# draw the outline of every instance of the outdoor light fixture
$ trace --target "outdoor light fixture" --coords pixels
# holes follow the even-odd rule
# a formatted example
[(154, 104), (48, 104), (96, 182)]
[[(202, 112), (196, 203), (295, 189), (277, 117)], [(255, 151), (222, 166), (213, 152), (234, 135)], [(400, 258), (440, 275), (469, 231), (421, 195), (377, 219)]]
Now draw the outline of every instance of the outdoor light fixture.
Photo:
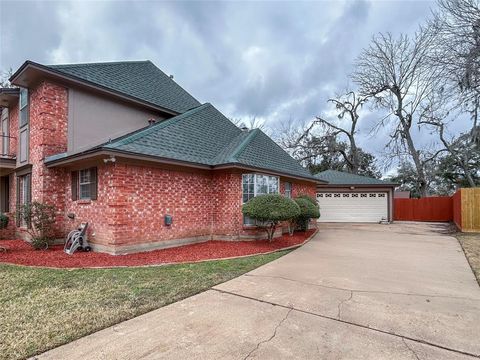
[(171, 226), (173, 221), (173, 217), (172, 216), (167, 214), (166, 216), (165, 214), (164, 221), (166, 226)]
[(353, 186), (351, 186), (350, 189), (353, 190), (356, 188)]

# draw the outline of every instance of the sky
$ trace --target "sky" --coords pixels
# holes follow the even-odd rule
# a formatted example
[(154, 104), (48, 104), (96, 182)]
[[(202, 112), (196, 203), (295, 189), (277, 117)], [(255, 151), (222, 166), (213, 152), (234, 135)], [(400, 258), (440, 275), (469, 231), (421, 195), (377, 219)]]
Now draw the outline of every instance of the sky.
[[(382, 32), (412, 34), (429, 15), (436, 3), (428, 1), (357, 1), (271, 2), (206, 2), (114, 1), (40, 2), (0, 0), (0, 70), (17, 69), (26, 59), (46, 64), (150, 59), (201, 102), (210, 102), (229, 118), (258, 119), (274, 130), (288, 122), (298, 124), (310, 121), (317, 115), (330, 117), (334, 115), (327, 100), (353, 86), (349, 78), (354, 60), (361, 50), (368, 45), (373, 35)], [(369, 131), (378, 116), (366, 110), (360, 124), (359, 143), (365, 150), (381, 156), (386, 140), (386, 132), (372, 136)], [(418, 137), (419, 142), (431, 140)]]

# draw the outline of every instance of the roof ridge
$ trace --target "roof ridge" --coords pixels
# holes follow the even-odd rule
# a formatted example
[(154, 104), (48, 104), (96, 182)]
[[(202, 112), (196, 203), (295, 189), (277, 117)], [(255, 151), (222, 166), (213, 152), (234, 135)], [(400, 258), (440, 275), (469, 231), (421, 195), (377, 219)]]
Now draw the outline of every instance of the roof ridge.
[(187, 116), (189, 116), (204, 108), (208, 107), (208, 105), (213, 106), (208, 102), (203, 104), (189, 110), (183, 113), (152, 125), (121, 136), (105, 144), (112, 146), (116, 141), (117, 145), (125, 145), (130, 143), (149, 134), (154, 131), (171, 125), (179, 121)]
[(79, 66), (100, 65), (114, 65), (119, 64), (140, 63), (145, 63), (152, 62), (149, 60), (125, 60), (123, 61), (114, 61), (94, 62), (89, 62), (75, 63), (55, 64), (48, 64), (44, 66), (48, 66), (59, 67), (64, 66)]
[(236, 161), (238, 156), (255, 137), (256, 137), (260, 130), (258, 129), (252, 129), (247, 136), (237, 147), (228, 158), (227, 161), (232, 162)]

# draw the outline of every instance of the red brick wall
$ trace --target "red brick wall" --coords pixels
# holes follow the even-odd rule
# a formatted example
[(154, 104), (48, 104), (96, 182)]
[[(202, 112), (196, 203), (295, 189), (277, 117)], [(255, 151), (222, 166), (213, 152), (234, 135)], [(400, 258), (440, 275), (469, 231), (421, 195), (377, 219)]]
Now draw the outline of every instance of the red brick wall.
[[(230, 238), (256, 234), (259, 230), (243, 228), (241, 173), (237, 171), (210, 171), (173, 167), (154, 167), (123, 163), (119, 158), (116, 163), (97, 162), (98, 190), (97, 200), (71, 200), (71, 173), (69, 169), (46, 168), (43, 162), (44, 157), (67, 151), (68, 90), (60, 86), (47, 81), (30, 90), (30, 132), (29, 161), (32, 165), (32, 200), (54, 205), (57, 209), (57, 237), (62, 238), (81, 222), (89, 222), (89, 238), (92, 243), (111, 250), (117, 247), (154, 243), (173, 239), (208, 238), (212, 236)], [(292, 195), (315, 194), (315, 185), (292, 181)], [(11, 109), (11, 130), (18, 132), (18, 106)], [(14, 212), (16, 179), (11, 175), (11, 205)], [(173, 216), (173, 224), (167, 227), (163, 221), (166, 214)], [(76, 215), (72, 221), (67, 216), (70, 212)], [(11, 146), (17, 147), (17, 143), (12, 142)]]
[(57, 208), (57, 236), (63, 236), (64, 222), (65, 194), (59, 190), (64, 188), (65, 180), (65, 171), (61, 169), (47, 169), (43, 162), (44, 158), (51, 155), (67, 151), (68, 92), (66, 88), (47, 82), (42, 82), (35, 88), (29, 91), (30, 108), (29, 112), (30, 116), (29, 120), (30, 126), (29, 161), (32, 165), (32, 200), (52, 205)]

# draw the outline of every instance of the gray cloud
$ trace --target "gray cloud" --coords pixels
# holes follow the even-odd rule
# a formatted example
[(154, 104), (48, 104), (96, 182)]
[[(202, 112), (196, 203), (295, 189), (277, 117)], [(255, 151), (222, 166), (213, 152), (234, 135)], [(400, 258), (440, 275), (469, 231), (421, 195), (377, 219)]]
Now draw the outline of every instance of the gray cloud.
[[(395, 34), (401, 32), (413, 33), (419, 24), (430, 14), (431, 1), (367, 1), (277, 2), (154, 2), (147, 1), (117, 2), (68, 2), (4, 1), (0, 1), (0, 69), (17, 68), (24, 60), (29, 59), (43, 63), (56, 63), (150, 59), (168, 74), (174, 74), (176, 80), (202, 102), (211, 102), (228, 116), (233, 118), (257, 116), (274, 128), (283, 121), (303, 122), (330, 110), (327, 99), (345, 90), (349, 83), (348, 75), (351, 71), (353, 60), (375, 33), (389, 31)], [(372, 113), (367, 115), (360, 128), (361, 134), (360, 145), (380, 155), (386, 139), (385, 132), (373, 138), (368, 136), (370, 126), (378, 116)]]

